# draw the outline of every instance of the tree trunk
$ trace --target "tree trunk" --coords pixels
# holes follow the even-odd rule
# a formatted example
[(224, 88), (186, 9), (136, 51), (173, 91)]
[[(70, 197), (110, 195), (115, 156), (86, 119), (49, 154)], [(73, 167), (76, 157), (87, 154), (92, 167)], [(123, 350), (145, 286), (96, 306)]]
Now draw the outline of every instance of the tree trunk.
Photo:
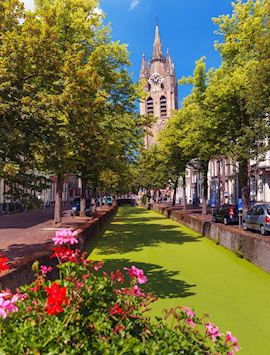
[(179, 179), (179, 177), (177, 177), (174, 184), (174, 188), (173, 197), (172, 206), (175, 206), (176, 202), (176, 195)]
[(202, 206), (202, 213), (203, 215), (207, 214), (207, 209), (208, 191), (208, 166), (209, 162), (208, 161), (203, 163), (203, 181)]
[(56, 192), (55, 201), (54, 216), (54, 220), (53, 224), (61, 226), (61, 206), (62, 202), (63, 184), (63, 174), (58, 174), (57, 177)]
[(186, 192), (186, 177), (185, 172), (182, 177), (183, 179), (183, 210), (186, 210), (187, 209), (187, 205)]
[(239, 197), (241, 197), (243, 202), (243, 211), (245, 212), (247, 211), (249, 207), (250, 197), (249, 187), (248, 180), (248, 160), (246, 159), (239, 161)]
[(85, 217), (86, 215), (86, 186), (87, 182), (85, 178), (86, 177), (82, 177), (81, 179), (82, 187), (80, 201), (80, 215), (81, 217)]

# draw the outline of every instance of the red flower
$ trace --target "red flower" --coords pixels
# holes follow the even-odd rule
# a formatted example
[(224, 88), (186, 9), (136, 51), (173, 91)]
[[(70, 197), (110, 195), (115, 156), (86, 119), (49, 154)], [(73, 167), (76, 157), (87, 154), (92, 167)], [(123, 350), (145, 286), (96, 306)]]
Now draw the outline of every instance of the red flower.
[(45, 307), (47, 314), (51, 314), (55, 315), (63, 311), (62, 305), (64, 304), (68, 305), (68, 301), (66, 295), (66, 291), (67, 291), (66, 287), (61, 287), (55, 282), (54, 282), (51, 287), (46, 287), (46, 292), (48, 296), (47, 303), (46, 301)]
[(49, 306), (47, 304), (47, 308), (46, 311), (48, 315), (57, 315), (59, 313), (63, 312), (63, 307), (62, 309), (61, 305), (57, 304), (53, 304)]
[(110, 308), (109, 312), (110, 316), (112, 316), (116, 314), (121, 315), (123, 313), (123, 309), (120, 307), (119, 303), (117, 303), (113, 306), (115, 307)]
[(119, 271), (121, 270), (117, 270), (115, 273), (111, 272), (111, 281), (114, 282), (116, 280), (121, 283), (124, 283), (124, 278), (121, 272)]
[(116, 325), (114, 329), (113, 333), (118, 333), (123, 330), (125, 330), (125, 327), (120, 325)]
[(10, 269), (9, 265), (7, 264), (8, 260), (8, 258), (3, 255), (0, 254), (0, 273)]
[(67, 247), (63, 246), (59, 246), (54, 248), (53, 249), (54, 253), (51, 256), (51, 258), (57, 257), (58, 258), (62, 261), (64, 262), (68, 261), (72, 262), (76, 262), (78, 257), (79, 251), (75, 251), (75, 252), (71, 249)]

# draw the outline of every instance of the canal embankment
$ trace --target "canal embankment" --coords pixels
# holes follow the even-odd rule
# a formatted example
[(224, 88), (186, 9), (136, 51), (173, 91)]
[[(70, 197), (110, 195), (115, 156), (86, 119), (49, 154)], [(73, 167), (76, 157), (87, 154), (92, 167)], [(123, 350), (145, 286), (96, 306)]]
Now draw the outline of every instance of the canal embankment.
[[(9, 289), (13, 291), (20, 286), (32, 283), (35, 277), (32, 266), (35, 261), (39, 261), (40, 265), (53, 266), (56, 262), (50, 258), (54, 246), (52, 239), (58, 229), (52, 226), (52, 220), (48, 220), (44, 223), (26, 223), (28, 215), (20, 216), (19, 223), (15, 224), (10, 215), (2, 224), (7, 232), (5, 244), (3, 243), (4, 247), (0, 250), (3, 255), (8, 257), (10, 269), (2, 273), (0, 277), (0, 290)], [(78, 247), (83, 251), (88, 251), (89, 246), (94, 238), (103, 228), (116, 212), (117, 206), (106, 207), (98, 209), (93, 217), (74, 217), (70, 216), (70, 212), (64, 215), (62, 219), (62, 228), (69, 228), (77, 231), (78, 235), (79, 243)], [(15, 235), (8, 241), (8, 232), (14, 230)], [(51, 273), (51, 278), (57, 277), (57, 269), (54, 268), (56, 274)]]
[(225, 225), (212, 222), (208, 217), (204, 217), (198, 214), (187, 212), (183, 210), (170, 208), (172, 207), (157, 204), (148, 204), (145, 208), (157, 211), (165, 216), (182, 224), (201, 234), (201, 235), (210, 239), (216, 243), (235, 253), (238, 256), (245, 259), (259, 267), (265, 271), (270, 273), (270, 236), (261, 236), (260, 234), (253, 232), (245, 231), (237, 226)]

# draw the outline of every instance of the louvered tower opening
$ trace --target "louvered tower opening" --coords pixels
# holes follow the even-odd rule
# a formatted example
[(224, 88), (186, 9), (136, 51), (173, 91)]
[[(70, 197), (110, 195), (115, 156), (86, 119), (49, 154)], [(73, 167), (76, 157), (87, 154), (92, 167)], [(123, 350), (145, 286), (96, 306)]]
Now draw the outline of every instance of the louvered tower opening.
[(147, 100), (147, 114), (154, 114), (154, 103), (152, 98), (150, 96)]
[(160, 108), (161, 116), (167, 116), (167, 105), (166, 98), (165, 96), (161, 96), (160, 101)]

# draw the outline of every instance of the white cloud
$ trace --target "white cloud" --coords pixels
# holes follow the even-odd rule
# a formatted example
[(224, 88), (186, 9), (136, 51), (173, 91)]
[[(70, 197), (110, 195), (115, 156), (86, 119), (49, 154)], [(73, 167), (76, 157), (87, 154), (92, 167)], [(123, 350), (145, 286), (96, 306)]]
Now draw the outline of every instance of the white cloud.
[(132, 0), (131, 4), (130, 5), (129, 11), (131, 11), (139, 5), (140, 1), (141, 0)]

